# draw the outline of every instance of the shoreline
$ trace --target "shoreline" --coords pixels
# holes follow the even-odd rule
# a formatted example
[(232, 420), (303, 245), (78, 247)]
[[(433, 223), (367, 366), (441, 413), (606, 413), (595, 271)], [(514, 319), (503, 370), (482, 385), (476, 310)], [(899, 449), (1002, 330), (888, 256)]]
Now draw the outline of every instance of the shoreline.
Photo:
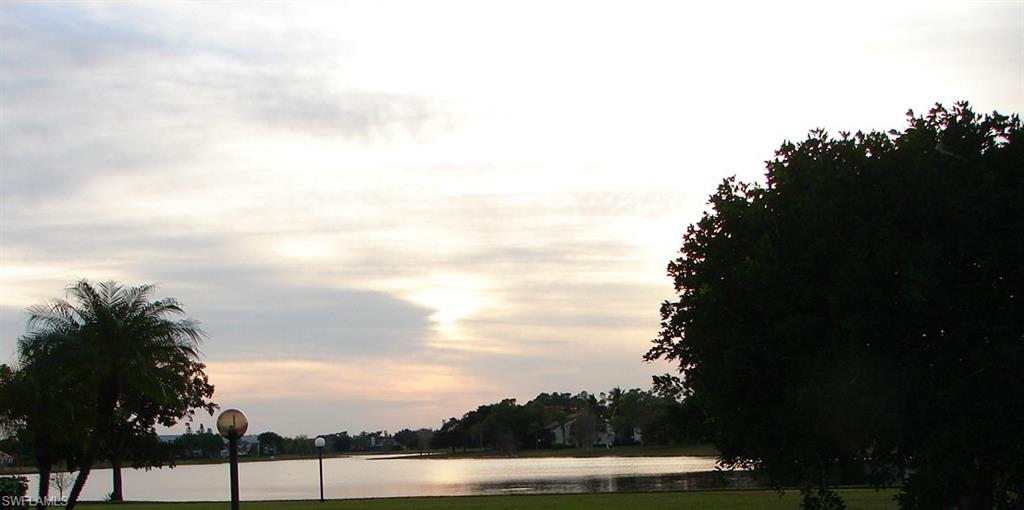
[[(755, 508), (767, 510), (798, 508), (800, 499), (799, 490), (789, 489), (781, 496), (774, 489), (705, 489), (686, 491), (492, 495), (454, 496), (425, 496), (337, 499), (328, 499), (323, 503), (315, 499), (242, 501), (245, 506), (266, 509), (280, 508), (297, 510), (318, 509), (344, 510), (355, 509), (383, 510), (444, 509), (501, 509), (538, 510), (572, 508), (602, 509), (643, 508), (653, 510), (697, 507), (712, 510), (716, 509)], [(848, 510), (894, 510), (898, 508), (893, 498), (898, 492), (894, 489), (878, 490), (857, 486), (848, 486), (835, 489), (846, 501)], [(109, 508), (113, 505), (122, 510), (216, 510), (226, 507), (227, 501), (196, 501), (184, 502), (130, 501), (115, 503), (82, 501), (82, 508)]]
[[(433, 460), (458, 459), (557, 458), (638, 457), (674, 457), (678, 456), (701, 457), (718, 457), (718, 451), (711, 444), (698, 444), (694, 445), (664, 446), (624, 446), (608, 448), (594, 448), (590, 450), (575, 448), (520, 450), (512, 453), (489, 450), (475, 450), (461, 451), (453, 453), (447, 450), (431, 450), (422, 454), (408, 451), (352, 452), (323, 455), (324, 459), (359, 457), (386, 456), (375, 460), (429, 459)], [(292, 460), (318, 460), (318, 455), (307, 455), (289, 454), (273, 456), (239, 456), (239, 463), (287, 461)], [(211, 458), (207, 459), (182, 459), (175, 462), (174, 466), (166, 465), (156, 469), (168, 468), (173, 469), (179, 466), (195, 465), (228, 464), (227, 458)], [(20, 466), (0, 469), (0, 476), (8, 476), (37, 474), (37, 469), (33, 466)], [(110, 462), (97, 462), (92, 469), (111, 469)], [(122, 469), (135, 469), (125, 465)], [(64, 472), (62, 468), (53, 472)]]
[[(239, 456), (239, 463), (269, 462), (297, 460), (314, 460), (319, 458), (315, 455), (310, 456), (304, 455), (280, 455), (276, 456)], [(207, 459), (184, 459), (176, 460), (173, 465), (166, 464), (152, 469), (173, 469), (180, 466), (197, 465), (228, 464), (228, 458), (209, 458)], [(0, 476), (10, 476), (32, 474), (38, 474), (38, 469), (34, 466), (15, 466), (11, 467), (0, 468)], [(112, 465), (108, 461), (94, 463), (91, 470), (106, 469), (111, 469)], [(344, 458), (363, 455), (359, 453), (352, 454), (340, 454), (324, 455), (323, 459), (336, 458)], [(62, 472), (68, 472), (62, 467), (53, 469), (53, 473)], [(134, 468), (126, 464), (122, 469), (128, 470), (145, 468)]]
[(721, 454), (712, 444), (695, 444), (691, 445), (665, 446), (624, 446), (608, 448), (594, 448), (590, 449), (578, 448), (546, 449), (522, 450), (511, 452), (503, 452), (495, 450), (473, 450), (452, 452), (448, 450), (426, 452), (422, 454), (416, 453), (402, 454), (396, 452), (395, 456), (375, 460), (418, 459), (498, 459), (521, 458), (587, 458), (610, 457), (717, 457)]

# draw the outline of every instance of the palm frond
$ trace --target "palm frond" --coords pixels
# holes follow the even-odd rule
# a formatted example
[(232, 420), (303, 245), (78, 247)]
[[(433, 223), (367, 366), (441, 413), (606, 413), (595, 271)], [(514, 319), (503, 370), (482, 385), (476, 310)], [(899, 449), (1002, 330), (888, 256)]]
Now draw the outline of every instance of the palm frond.
[[(198, 322), (186, 316), (181, 303), (172, 298), (154, 299), (155, 285), (127, 286), (113, 282), (91, 283), (83, 278), (67, 288), (68, 297), (29, 307), (29, 331), (18, 340), (19, 365), (41, 370), (59, 370), (62, 380), (86, 391), (96, 392), (89, 402), (112, 402), (115, 408), (106, 410), (112, 413), (120, 406), (143, 405), (162, 410), (156, 419), (162, 423), (171, 423), (198, 408), (209, 410), (215, 407), (209, 400), (213, 391), (199, 361), (199, 346), (206, 337)], [(102, 398), (96, 398), (102, 391), (113, 392)], [(144, 411), (124, 409), (131, 412), (149, 412)]]
[(56, 299), (49, 302), (28, 307), (27, 310), (28, 315), (27, 326), (29, 330), (43, 329), (44, 330), (69, 330), (77, 328), (79, 322), (74, 306), (65, 300)]

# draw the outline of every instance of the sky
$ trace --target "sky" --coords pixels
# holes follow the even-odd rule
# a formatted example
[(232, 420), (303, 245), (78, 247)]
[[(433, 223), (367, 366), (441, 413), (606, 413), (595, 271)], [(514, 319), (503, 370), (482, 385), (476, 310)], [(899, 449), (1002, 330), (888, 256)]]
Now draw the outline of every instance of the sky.
[(659, 330), (659, 303), (674, 296), (665, 268), (679, 248), (686, 226), (699, 219), (714, 188), (726, 176), (763, 182), (764, 164), (784, 140), (800, 140), (816, 126), (835, 132), (905, 127), (907, 110), (967, 99), (980, 111), (1020, 112), (1024, 103), (1024, 1), (941, 2), (220, 2), (4, 2), (0, 3), (0, 362), (14, 362), (16, 338), (25, 331), (25, 307), (59, 296), (76, 279), (158, 284), (158, 295), (178, 298), (209, 335), (201, 348), (218, 404), (246, 412), (253, 432), (271, 430), (287, 435), (440, 426), (441, 420), (507, 397), (526, 401), (541, 392), (650, 387), (650, 376), (674, 370), (666, 363), (643, 363), (642, 356)]

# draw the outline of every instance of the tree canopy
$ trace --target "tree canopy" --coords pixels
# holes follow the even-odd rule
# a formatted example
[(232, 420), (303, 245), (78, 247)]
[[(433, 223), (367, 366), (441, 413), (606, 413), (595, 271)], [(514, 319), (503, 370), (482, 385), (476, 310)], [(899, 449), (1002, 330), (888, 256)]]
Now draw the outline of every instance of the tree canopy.
[(902, 132), (841, 133), (837, 138), (816, 129), (801, 144), (784, 143), (768, 164), (765, 185), (725, 180), (710, 199), (711, 210), (686, 231), (679, 257), (667, 266), (679, 299), (662, 304), (662, 328), (646, 359), (666, 359), (679, 364), (684, 390), (709, 418), (725, 465), (763, 469), (777, 484), (803, 482), (807, 507), (843, 507), (826, 488), (844, 463), (866, 463), (880, 484), (906, 477), (900, 504), (906, 509), (975, 508), (1020, 508), (1024, 494), (1024, 315), (1021, 305), (1024, 276), (1024, 141), (1018, 116), (976, 115), (965, 102), (948, 109), (939, 105), (921, 117), (908, 112), (909, 126)]
[[(130, 287), (111, 282), (95, 285), (83, 280), (68, 288), (71, 300), (57, 299), (29, 308), (29, 331), (18, 340), (18, 371), (4, 370), (1, 395), (11, 412), (4, 420), (17, 425), (33, 444), (41, 473), (59, 459), (74, 460), (79, 473), (69, 497), (68, 509), (73, 507), (97, 457), (110, 459), (114, 480), (113, 500), (121, 499), (121, 466), (126, 460), (134, 467), (158, 466), (172, 459), (156, 435), (155, 425), (170, 426), (202, 409), (212, 414), (216, 406), (210, 401), (213, 391), (199, 359), (198, 345), (203, 335), (197, 322), (185, 316), (180, 304), (172, 298), (152, 299), (153, 285)], [(48, 484), (40, 483), (40, 499), (44, 501)], [(25, 390), (45, 389), (25, 396)]]

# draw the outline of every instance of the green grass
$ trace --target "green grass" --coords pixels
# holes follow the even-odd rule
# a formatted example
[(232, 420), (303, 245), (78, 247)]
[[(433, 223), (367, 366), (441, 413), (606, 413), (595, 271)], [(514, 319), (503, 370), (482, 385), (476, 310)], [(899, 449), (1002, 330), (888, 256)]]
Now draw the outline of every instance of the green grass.
[[(331, 500), (322, 504), (317, 501), (259, 502), (242, 502), (241, 507), (247, 510), (363, 510), (460, 510), (464, 509), (497, 510), (532, 510), (565, 509), (598, 510), (626, 509), (663, 510), (797, 510), (800, 502), (799, 492), (789, 491), (780, 499), (774, 491), (752, 490), (737, 491), (701, 491), (666, 493), (614, 493), (608, 494), (430, 497), (345, 500)], [(840, 491), (850, 510), (895, 510), (897, 506), (892, 498), (894, 491), (876, 491), (869, 489), (845, 489)], [(211, 503), (162, 503), (82, 504), (85, 509), (108, 509), (112, 506), (120, 510), (224, 510), (230, 507), (228, 502)]]

